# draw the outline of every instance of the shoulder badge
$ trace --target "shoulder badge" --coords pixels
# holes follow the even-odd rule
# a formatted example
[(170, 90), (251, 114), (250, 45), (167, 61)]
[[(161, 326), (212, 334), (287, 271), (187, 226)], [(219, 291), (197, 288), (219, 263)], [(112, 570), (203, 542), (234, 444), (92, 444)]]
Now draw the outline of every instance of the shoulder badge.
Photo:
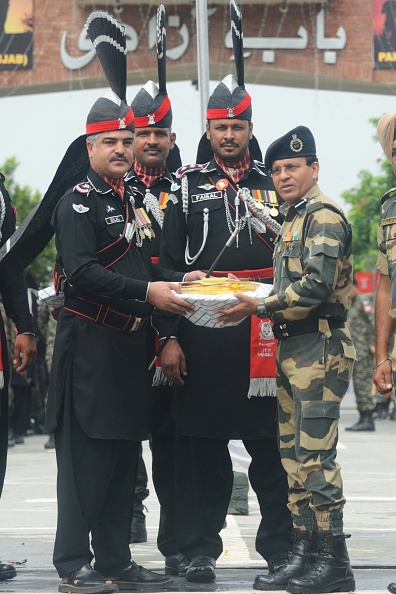
[(89, 182), (84, 182), (75, 186), (73, 189), (74, 192), (77, 192), (81, 194), (85, 194), (88, 195), (89, 193), (93, 188), (92, 184)]
[(396, 187), (389, 189), (381, 198), (380, 202), (382, 204), (388, 199), (396, 194)]
[(89, 211), (89, 207), (86, 207), (81, 204), (78, 205), (74, 203), (72, 205), (74, 211), (75, 211), (78, 213), (83, 214)]
[(178, 198), (173, 194), (169, 194), (168, 199), (169, 202), (170, 200), (173, 204), (177, 204), (178, 202)]
[(185, 174), (190, 172), (197, 171), (201, 170), (205, 168), (206, 164), (190, 164), (192, 165), (183, 166), (178, 169), (175, 173), (176, 177), (179, 179)]

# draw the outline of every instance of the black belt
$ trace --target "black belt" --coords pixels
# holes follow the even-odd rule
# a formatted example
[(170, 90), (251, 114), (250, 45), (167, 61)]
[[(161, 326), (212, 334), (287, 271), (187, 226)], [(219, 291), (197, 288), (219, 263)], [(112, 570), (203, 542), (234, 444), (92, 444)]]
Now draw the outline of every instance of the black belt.
[(303, 320), (291, 321), (274, 324), (273, 329), (274, 336), (279, 340), (286, 339), (290, 337), (307, 333), (319, 331), (319, 325), (321, 320), (327, 321), (330, 329), (341, 328), (345, 327), (345, 323), (346, 322), (329, 318), (308, 318)]
[(120, 331), (125, 334), (142, 330), (147, 324), (148, 318), (140, 318), (130, 314), (119, 312), (106, 305), (97, 303), (83, 298), (75, 297), (68, 297), (65, 303), (65, 309), (83, 317), (87, 318), (94, 322)]

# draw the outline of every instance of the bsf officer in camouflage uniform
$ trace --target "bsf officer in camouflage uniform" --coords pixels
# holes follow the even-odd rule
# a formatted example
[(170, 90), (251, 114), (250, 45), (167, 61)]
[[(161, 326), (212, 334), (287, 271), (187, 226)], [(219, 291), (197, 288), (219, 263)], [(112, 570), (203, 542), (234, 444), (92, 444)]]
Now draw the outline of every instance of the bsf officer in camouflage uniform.
[(373, 414), (375, 407), (375, 398), (372, 392), (372, 371), (374, 360), (375, 345), (374, 310), (370, 300), (359, 292), (356, 280), (354, 278), (351, 294), (350, 308), (348, 314), (349, 327), (354, 343), (357, 354), (357, 358), (353, 372), (353, 384), (359, 416), (359, 420), (351, 426), (345, 429), (349, 431), (374, 431), (375, 427), (373, 418)]
[(291, 593), (346, 592), (356, 587), (347, 552), (343, 530), (343, 508), (345, 503), (340, 468), (336, 461), (340, 404), (349, 384), (356, 355), (352, 340), (345, 324), (352, 281), (352, 236), (350, 224), (337, 204), (321, 192), (317, 184), (319, 168), (314, 137), (308, 128), (299, 126), (272, 143), (266, 152), (265, 165), (272, 174), (275, 188), (286, 203), (282, 208), (285, 220), (274, 250), (274, 286), (271, 296), (260, 300), (238, 293), (241, 303), (229, 310), (222, 310), (221, 320), (225, 323), (237, 321), (247, 314), (270, 315), (274, 325), (274, 334), (278, 338), (277, 369), (279, 438), (282, 461), (289, 479), (289, 508), (292, 513), (295, 543), (287, 566), (271, 574), (257, 577), (254, 587), (263, 590), (286, 589)]
[[(396, 362), (396, 352), (395, 347), (396, 341), (393, 340), (393, 349), (391, 345), (395, 332), (396, 306), (396, 276), (395, 272), (396, 262), (396, 188), (391, 188), (382, 198), (378, 234), (378, 240), (379, 252), (377, 264), (377, 269), (380, 275), (376, 298), (375, 324), (376, 328), (376, 364), (374, 372), (374, 382), (381, 394), (389, 393), (395, 384)], [(381, 145), (395, 172), (396, 169), (396, 113), (384, 115), (378, 122), (377, 133)], [(391, 593), (396, 594), (396, 582), (389, 584), (388, 589)]]

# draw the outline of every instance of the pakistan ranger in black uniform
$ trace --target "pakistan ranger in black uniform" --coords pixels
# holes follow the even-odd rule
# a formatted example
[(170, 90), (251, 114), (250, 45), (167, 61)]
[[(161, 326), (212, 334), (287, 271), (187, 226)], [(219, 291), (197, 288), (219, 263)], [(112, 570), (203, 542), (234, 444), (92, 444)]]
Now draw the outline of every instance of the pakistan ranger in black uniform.
[[(291, 520), (287, 507), (287, 480), (281, 464), (276, 437), (276, 394), (273, 340), (268, 351), (267, 364), (262, 365), (258, 374), (253, 371), (260, 354), (251, 347), (253, 338), (259, 332), (261, 320), (256, 319), (254, 327), (248, 320), (233, 328), (215, 329), (197, 326), (183, 319), (177, 331), (162, 353), (162, 368), (168, 378), (174, 382), (173, 407), (177, 431), (176, 452), (176, 499), (178, 518), (176, 532), (179, 549), (191, 561), (186, 573), (187, 581), (203, 582), (215, 580), (215, 564), (222, 551), (221, 531), (227, 511), (233, 480), (231, 460), (227, 453), (228, 439), (242, 439), (252, 459), (249, 475), (252, 486), (258, 496), (262, 517), (256, 548), (272, 567), (283, 562), (290, 547)], [(177, 194), (177, 201), (168, 201), (162, 234), (160, 264), (187, 271), (196, 268), (208, 270), (235, 228), (239, 226), (239, 238), (225, 254), (219, 265), (223, 276), (230, 272), (240, 277), (250, 277), (271, 283), (273, 245), (279, 227), (278, 199), (262, 163), (252, 161), (248, 148), (249, 139), (252, 135), (252, 114), (251, 99), (244, 87), (240, 69), (238, 82), (230, 74), (218, 85), (209, 100), (207, 111), (207, 136), (211, 141), (214, 157), (209, 163), (183, 168), (177, 173), (181, 187)], [(169, 333), (171, 321), (159, 315), (156, 321), (161, 339)]]
[[(170, 281), (180, 281), (183, 276), (152, 265), (150, 257), (150, 224), (144, 209), (136, 203), (130, 188), (122, 178), (132, 166), (133, 112), (124, 99), (126, 86), (121, 86), (117, 95), (113, 90), (95, 102), (87, 118), (87, 149), (91, 166), (84, 180), (66, 193), (55, 208), (52, 220), (56, 235), (57, 269), (62, 271), (65, 303), (58, 319), (46, 418), (47, 430), (55, 433), (58, 470), (58, 522), (53, 561), (62, 579), (59, 591), (92, 593), (141, 587), (157, 589), (170, 584), (170, 579), (146, 570), (130, 560), (129, 535), (140, 440), (147, 439), (147, 406), (146, 327), (153, 305), (172, 312), (186, 312), (186, 303), (172, 292)], [(116, 30), (104, 34), (100, 26), (100, 43), (105, 43), (113, 35), (115, 51), (121, 48), (120, 23), (102, 11), (91, 14), (88, 24), (103, 18), (105, 27), (111, 22)], [(93, 557), (90, 546), (90, 535), (95, 558), (95, 570), (89, 565)]]

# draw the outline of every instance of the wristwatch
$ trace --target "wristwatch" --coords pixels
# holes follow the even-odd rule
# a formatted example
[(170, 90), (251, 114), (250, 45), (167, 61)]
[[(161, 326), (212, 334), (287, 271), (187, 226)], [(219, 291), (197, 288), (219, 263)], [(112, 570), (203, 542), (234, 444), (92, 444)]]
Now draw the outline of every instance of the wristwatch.
[(269, 313), (265, 305), (265, 299), (261, 297), (261, 298), (258, 299), (258, 303), (256, 311), (256, 316), (259, 318), (264, 318), (269, 317)]

